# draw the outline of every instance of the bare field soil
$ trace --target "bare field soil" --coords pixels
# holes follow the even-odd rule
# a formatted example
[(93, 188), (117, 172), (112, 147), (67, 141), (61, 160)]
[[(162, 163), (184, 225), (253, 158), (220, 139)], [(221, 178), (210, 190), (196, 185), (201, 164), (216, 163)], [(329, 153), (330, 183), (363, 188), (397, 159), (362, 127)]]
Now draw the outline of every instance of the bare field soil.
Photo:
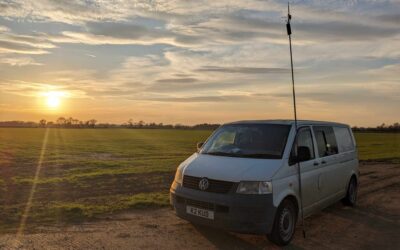
[[(94, 222), (65, 226), (41, 226), (18, 237), (13, 233), (0, 235), (0, 249), (183, 249), (279, 249), (262, 236), (246, 235), (231, 233), (209, 228), (195, 226), (176, 217), (170, 208), (153, 209), (144, 210), (135, 210), (121, 214), (109, 216)], [(293, 243), (285, 248), (290, 249), (400, 249), (400, 164), (386, 163), (363, 163), (360, 167), (361, 175), (358, 206), (354, 208), (344, 207), (340, 202), (306, 219), (307, 239), (302, 238), (301, 228), (298, 226)]]

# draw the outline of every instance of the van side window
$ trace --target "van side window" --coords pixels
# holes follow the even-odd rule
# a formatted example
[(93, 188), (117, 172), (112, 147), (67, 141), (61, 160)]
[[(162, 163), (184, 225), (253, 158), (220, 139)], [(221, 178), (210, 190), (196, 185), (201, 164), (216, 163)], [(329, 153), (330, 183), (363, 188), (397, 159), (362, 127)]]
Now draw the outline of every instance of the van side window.
[(328, 126), (314, 126), (313, 128), (317, 143), (319, 157), (322, 157), (337, 154), (338, 152), (338, 148), (335, 135), (332, 127)]
[[(298, 147), (306, 147), (309, 149), (311, 158), (309, 159), (313, 159), (315, 158), (315, 154), (314, 150), (312, 137), (311, 130), (308, 128), (301, 128), (298, 133), (297, 136), (297, 141), (293, 144), (292, 149), (290, 155), (291, 157), (289, 158), (292, 158), (297, 155), (297, 149)], [(289, 163), (289, 165), (292, 165), (292, 163)], [(296, 146), (297, 143), (297, 148), (295, 146)]]
[(354, 145), (351, 133), (348, 127), (336, 127), (336, 125), (334, 128), (334, 132), (337, 140), (339, 152), (342, 153), (342, 152), (346, 152), (354, 150)]

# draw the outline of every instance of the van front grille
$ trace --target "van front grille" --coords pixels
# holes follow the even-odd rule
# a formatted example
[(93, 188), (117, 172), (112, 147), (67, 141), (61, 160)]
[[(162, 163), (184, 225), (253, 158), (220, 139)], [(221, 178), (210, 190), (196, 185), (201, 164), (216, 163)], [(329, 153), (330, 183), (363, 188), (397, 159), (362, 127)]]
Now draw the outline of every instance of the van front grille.
[[(204, 189), (205, 192), (222, 193), (228, 193), (232, 188), (234, 184), (234, 182), (224, 181), (218, 180), (208, 179), (209, 183), (209, 187), (205, 190)], [(200, 190), (199, 185), (200, 180), (202, 179), (201, 177), (197, 177), (185, 175), (183, 179), (183, 186), (187, 188), (198, 190)]]

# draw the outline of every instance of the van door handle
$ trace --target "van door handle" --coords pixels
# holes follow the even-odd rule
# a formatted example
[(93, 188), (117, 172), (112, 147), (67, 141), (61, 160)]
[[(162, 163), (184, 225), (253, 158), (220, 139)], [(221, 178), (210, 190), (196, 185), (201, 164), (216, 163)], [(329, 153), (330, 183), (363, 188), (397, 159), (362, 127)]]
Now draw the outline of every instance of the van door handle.
[(326, 164), (326, 161), (324, 160), (320, 163), (322, 164)]
[(318, 166), (320, 164), (318, 162), (314, 162), (313, 164), (314, 166)]

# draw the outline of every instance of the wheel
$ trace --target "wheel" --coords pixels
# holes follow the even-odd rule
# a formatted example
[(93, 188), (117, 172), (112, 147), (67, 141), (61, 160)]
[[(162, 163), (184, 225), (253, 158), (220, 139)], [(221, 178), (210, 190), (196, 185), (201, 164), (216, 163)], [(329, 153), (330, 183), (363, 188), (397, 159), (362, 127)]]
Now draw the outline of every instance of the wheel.
[(356, 205), (357, 199), (357, 195), (358, 187), (357, 182), (355, 177), (352, 177), (349, 183), (347, 191), (346, 196), (342, 201), (343, 201), (344, 205), (353, 207), (354, 206)]
[(272, 242), (280, 246), (283, 246), (289, 244), (294, 235), (297, 219), (297, 210), (295, 205), (290, 199), (285, 199), (280, 205), (275, 216), (274, 223), (271, 233), (266, 236)]

